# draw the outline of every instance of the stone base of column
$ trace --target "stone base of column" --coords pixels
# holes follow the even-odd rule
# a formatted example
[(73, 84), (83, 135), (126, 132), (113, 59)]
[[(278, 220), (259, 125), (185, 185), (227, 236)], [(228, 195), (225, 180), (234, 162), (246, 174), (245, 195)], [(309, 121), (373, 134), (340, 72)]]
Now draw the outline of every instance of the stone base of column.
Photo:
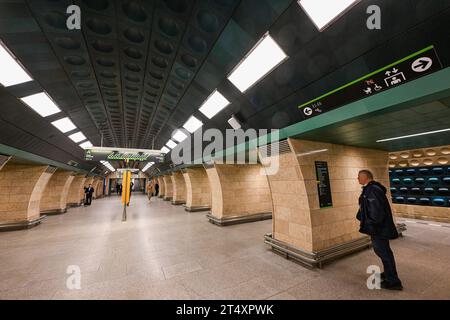
[(67, 212), (67, 208), (63, 208), (65, 209), (56, 209), (52, 210), (42, 211), (40, 213), (41, 217), (43, 215), (58, 215), (63, 214)]
[(190, 212), (192, 212), (207, 211), (211, 210), (211, 207), (209, 206), (193, 206), (189, 207), (185, 206), (185, 211)]
[(166, 201), (172, 201), (172, 197), (165, 197), (164, 195), (163, 200)]
[(45, 220), (46, 216), (44, 215), (33, 220), (27, 221), (16, 221), (4, 222), (0, 222), (0, 232), (3, 231), (13, 231), (18, 230), (29, 229), (34, 227), (41, 223), (44, 218)]
[(228, 217), (222, 218), (218, 218), (214, 216), (213, 216), (211, 212), (206, 215), (210, 222), (216, 225), (221, 226), (225, 226), (237, 224), (246, 223), (265, 220), (270, 219), (272, 219), (272, 214), (271, 212), (267, 212), (249, 215), (243, 216)]
[(83, 201), (78, 202), (80, 203), (67, 203), (67, 207), (69, 208), (78, 207), (82, 205), (83, 203)]
[(176, 201), (172, 200), (172, 205), (183, 205), (187, 202), (186, 201), (180, 200)]
[[(271, 247), (272, 251), (307, 268), (322, 268), (324, 264), (351, 254), (360, 251), (370, 248), (372, 246), (370, 238), (368, 236), (357, 239), (323, 250), (316, 252), (309, 252), (298, 248), (285, 242), (273, 238), (272, 234), (266, 234), (264, 238), (264, 242)], [(397, 228), (399, 236), (403, 236), (402, 232), (406, 231), (406, 224), (397, 224)]]

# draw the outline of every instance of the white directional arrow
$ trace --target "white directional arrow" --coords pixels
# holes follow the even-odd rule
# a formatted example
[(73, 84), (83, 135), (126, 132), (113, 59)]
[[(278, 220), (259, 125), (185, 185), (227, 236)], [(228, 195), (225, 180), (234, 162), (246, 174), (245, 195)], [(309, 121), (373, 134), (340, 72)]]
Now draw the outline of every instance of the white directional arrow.
[(433, 62), (431, 58), (427, 57), (421, 57), (414, 61), (411, 66), (412, 70), (419, 73), (427, 70), (432, 66)]

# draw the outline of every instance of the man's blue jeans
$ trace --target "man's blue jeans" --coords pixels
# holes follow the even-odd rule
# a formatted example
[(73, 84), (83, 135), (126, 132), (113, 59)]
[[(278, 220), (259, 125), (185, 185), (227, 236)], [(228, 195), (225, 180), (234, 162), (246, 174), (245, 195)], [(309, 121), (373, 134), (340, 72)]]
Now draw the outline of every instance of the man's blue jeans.
[(390, 247), (388, 239), (381, 238), (377, 236), (371, 236), (372, 243), (374, 251), (378, 257), (382, 260), (384, 271), (385, 278), (387, 282), (395, 284), (401, 284), (400, 280), (397, 273), (395, 259), (392, 251)]

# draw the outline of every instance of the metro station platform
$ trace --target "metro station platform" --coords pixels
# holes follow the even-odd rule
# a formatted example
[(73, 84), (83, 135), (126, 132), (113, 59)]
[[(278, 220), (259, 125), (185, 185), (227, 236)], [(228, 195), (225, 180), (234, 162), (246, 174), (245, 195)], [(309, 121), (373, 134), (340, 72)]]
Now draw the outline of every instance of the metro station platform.
[[(259, 299), (450, 299), (450, 276), (447, 270), (450, 263), (450, 227), (444, 224), (427, 225), (422, 223), (413, 223), (411, 219), (405, 219), (408, 228), (403, 237), (391, 242), (405, 289), (401, 292), (366, 289), (366, 267), (379, 262), (369, 249), (328, 264), (322, 269), (310, 270), (272, 253), (262, 240), (262, 235), (271, 231), (271, 220), (230, 226), (223, 228), (211, 225), (203, 212), (186, 213), (181, 206), (173, 206), (168, 202), (154, 198), (149, 205), (147, 197), (133, 194), (127, 222), (122, 223), (120, 201), (117, 196), (96, 200), (91, 207), (73, 208), (63, 215), (50, 217), (40, 226), (33, 229), (0, 234), (0, 299)], [(67, 269), (71, 265), (78, 265), (81, 271), (81, 290), (70, 290), (66, 287)]]

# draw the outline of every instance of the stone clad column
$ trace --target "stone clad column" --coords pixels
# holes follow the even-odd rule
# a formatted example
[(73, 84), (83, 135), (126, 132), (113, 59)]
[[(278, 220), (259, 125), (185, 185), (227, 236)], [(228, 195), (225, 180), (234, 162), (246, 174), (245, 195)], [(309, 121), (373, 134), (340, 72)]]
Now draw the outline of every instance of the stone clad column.
[(185, 169), (183, 176), (185, 180), (186, 186), (186, 206), (185, 210), (191, 212), (195, 211), (210, 210), (211, 208), (211, 191), (209, 182), (207, 174), (205, 169), (201, 166), (202, 167), (194, 167)]
[(272, 215), (272, 201), (267, 177), (263, 173), (262, 166), (258, 164), (244, 165), (246, 164), (216, 164), (206, 169), (207, 174), (211, 189), (212, 201), (211, 213), (207, 215), (211, 223), (219, 225), (225, 225), (270, 219)]
[(185, 204), (186, 202), (186, 185), (181, 171), (176, 171), (171, 175), (171, 179), (173, 188), (173, 193), (172, 204), (177, 205)]
[(162, 176), (159, 176), (157, 179), (159, 186), (159, 192), (158, 197), (160, 198), (164, 198), (165, 194), (165, 187), (164, 180)]
[(86, 179), (85, 175), (76, 175), (73, 180), (68, 192), (67, 205), (70, 209), (70, 207), (75, 207), (79, 206), (83, 203), (84, 195), (84, 187), (86, 180)]
[[(261, 156), (263, 164), (267, 166), (270, 161), (279, 161), (279, 168), (276, 174), (268, 175), (273, 203), (273, 232), (271, 236), (266, 236), (266, 243), (270, 244), (274, 251), (279, 251), (290, 258), (311, 266), (320, 265), (329, 258), (368, 247), (370, 243), (369, 238), (359, 233), (359, 223), (355, 217), (358, 210), (358, 200), (361, 190), (357, 180), (359, 170), (368, 169), (373, 172), (375, 179), (388, 187), (387, 153), (383, 151), (302, 140), (288, 139), (280, 149), (284, 153), (268, 157)], [(315, 161), (326, 161), (328, 166), (333, 206), (325, 208), (320, 208)]]
[(163, 176), (164, 186), (164, 195), (163, 199), (166, 201), (171, 201), (173, 197), (173, 187), (171, 178), (171, 174), (168, 174)]
[(40, 210), (41, 214), (49, 215), (54, 214), (59, 214), (67, 212), (67, 201), (69, 190), (74, 178), (73, 172), (58, 169), (52, 176), (47, 185), (41, 199), (41, 203)]
[(47, 184), (55, 170), (55, 167), (46, 166), (14, 164), (10, 161), (4, 166), (0, 172), (0, 230), (10, 230), (27, 228), (32, 227), (38, 224), (43, 220), (40, 216), (40, 208), (41, 198)]

